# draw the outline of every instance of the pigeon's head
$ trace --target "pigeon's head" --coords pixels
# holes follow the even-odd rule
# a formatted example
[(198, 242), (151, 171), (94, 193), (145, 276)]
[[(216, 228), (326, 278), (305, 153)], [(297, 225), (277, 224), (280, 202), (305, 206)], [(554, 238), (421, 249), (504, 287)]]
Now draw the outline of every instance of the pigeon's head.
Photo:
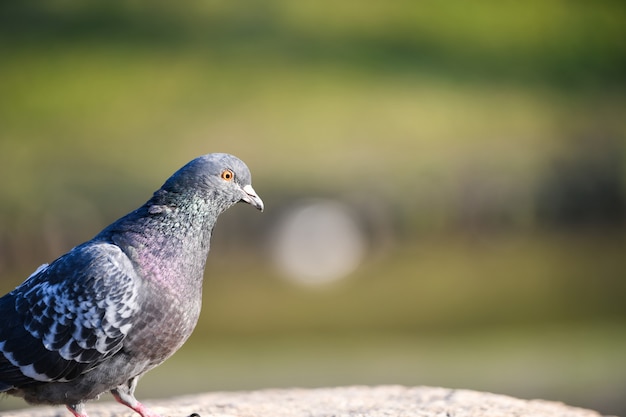
[(221, 211), (241, 201), (245, 202), (263, 211), (264, 204), (251, 185), (251, 174), (245, 163), (233, 155), (221, 153), (213, 153), (201, 156), (191, 161), (180, 169), (166, 181), (161, 190), (171, 194), (178, 194), (199, 193), (217, 205)]

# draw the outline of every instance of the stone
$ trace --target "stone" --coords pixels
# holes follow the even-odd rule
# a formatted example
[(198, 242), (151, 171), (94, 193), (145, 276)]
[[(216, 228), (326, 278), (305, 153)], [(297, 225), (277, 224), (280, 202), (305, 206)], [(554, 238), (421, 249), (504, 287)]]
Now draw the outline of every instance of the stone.
[[(144, 403), (154, 411), (168, 417), (187, 417), (195, 413), (202, 417), (484, 417), (601, 417), (598, 412), (566, 405), (562, 403), (542, 400), (525, 400), (497, 394), (467, 390), (430, 387), (379, 386), (373, 387), (359, 386), (310, 389), (273, 389), (244, 392), (216, 392), (150, 401)], [(135, 417), (135, 413), (119, 404), (105, 401), (89, 403), (89, 417)], [(2, 417), (62, 417), (68, 412), (64, 407), (37, 407), (29, 409), (2, 413)]]

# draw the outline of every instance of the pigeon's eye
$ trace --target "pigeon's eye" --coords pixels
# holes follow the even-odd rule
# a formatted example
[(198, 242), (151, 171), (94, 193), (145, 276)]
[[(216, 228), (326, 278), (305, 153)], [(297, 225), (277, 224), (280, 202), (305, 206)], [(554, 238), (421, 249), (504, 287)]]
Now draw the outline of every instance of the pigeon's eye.
[(221, 178), (226, 181), (232, 181), (234, 177), (234, 175), (233, 171), (229, 169), (225, 169), (221, 174)]

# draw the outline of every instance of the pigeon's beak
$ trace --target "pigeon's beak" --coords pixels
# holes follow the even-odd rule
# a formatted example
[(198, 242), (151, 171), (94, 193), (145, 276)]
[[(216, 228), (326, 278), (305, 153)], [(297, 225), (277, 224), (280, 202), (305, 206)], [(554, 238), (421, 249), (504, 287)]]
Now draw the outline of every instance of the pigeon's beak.
[(264, 203), (254, 190), (251, 185), (247, 185), (242, 188), (245, 195), (241, 200), (251, 205), (261, 211), (265, 210), (264, 209)]

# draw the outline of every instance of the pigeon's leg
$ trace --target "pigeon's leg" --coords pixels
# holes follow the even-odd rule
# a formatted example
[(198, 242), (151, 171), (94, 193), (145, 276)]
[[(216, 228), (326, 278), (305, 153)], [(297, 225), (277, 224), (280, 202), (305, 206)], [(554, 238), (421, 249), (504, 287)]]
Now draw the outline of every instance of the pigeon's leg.
[(71, 413), (76, 417), (88, 417), (86, 413), (84, 412), (84, 408), (85, 408), (83, 403), (77, 403), (79, 404), (66, 405), (66, 406)]
[(127, 383), (119, 386), (112, 390), (110, 390), (116, 401), (130, 408), (143, 417), (161, 417), (161, 416), (152, 412), (134, 397), (134, 392), (138, 381), (138, 377), (134, 377), (127, 381)]

